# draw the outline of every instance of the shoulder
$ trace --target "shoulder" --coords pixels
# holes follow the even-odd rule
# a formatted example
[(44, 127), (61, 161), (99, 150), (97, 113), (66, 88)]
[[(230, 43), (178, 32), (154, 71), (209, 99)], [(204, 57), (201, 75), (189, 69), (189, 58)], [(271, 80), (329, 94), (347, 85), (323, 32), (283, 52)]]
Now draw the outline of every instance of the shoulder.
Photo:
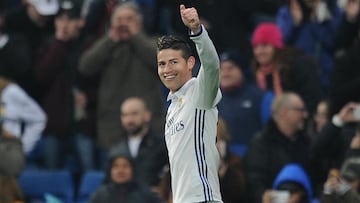
[(2, 93), (2, 97), (12, 98), (17, 97), (15, 98), (22, 97), (27, 97), (27, 95), (25, 91), (18, 85), (14, 83), (11, 83), (7, 85), (4, 89)]
[(102, 185), (91, 195), (90, 200), (89, 202), (92, 203), (98, 203), (105, 202), (107, 201), (109, 196), (111, 193), (108, 186), (103, 184), (104, 185)]

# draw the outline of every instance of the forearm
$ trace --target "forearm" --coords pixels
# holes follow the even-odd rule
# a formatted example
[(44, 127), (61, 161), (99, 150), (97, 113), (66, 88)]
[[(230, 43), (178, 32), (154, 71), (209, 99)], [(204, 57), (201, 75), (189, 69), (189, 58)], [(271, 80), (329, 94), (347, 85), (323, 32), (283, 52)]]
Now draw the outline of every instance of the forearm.
[(45, 121), (41, 122), (40, 121), (35, 123), (26, 124), (25, 130), (22, 136), (23, 149), (24, 149), (25, 154), (27, 154), (31, 152), (34, 148), (38, 140), (40, 139), (41, 135), (42, 132), (45, 127)]

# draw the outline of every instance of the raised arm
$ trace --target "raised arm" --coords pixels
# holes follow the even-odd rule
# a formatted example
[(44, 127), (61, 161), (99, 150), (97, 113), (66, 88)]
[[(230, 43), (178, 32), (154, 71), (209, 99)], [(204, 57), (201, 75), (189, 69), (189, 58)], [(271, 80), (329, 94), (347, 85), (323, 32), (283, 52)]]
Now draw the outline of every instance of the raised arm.
[(220, 62), (215, 47), (213, 43), (209, 37), (207, 32), (204, 27), (200, 23), (199, 17), (195, 8), (187, 8), (186, 9), (184, 5), (180, 5), (180, 11), (182, 20), (185, 26), (187, 26), (190, 30), (190, 36), (196, 46), (197, 51), (200, 59), (201, 65), (199, 72), (197, 77), (199, 81), (199, 91), (205, 96), (202, 98), (200, 98), (200, 104), (205, 106), (206, 108), (210, 108), (216, 105), (217, 101), (215, 101), (219, 90), (220, 72)]

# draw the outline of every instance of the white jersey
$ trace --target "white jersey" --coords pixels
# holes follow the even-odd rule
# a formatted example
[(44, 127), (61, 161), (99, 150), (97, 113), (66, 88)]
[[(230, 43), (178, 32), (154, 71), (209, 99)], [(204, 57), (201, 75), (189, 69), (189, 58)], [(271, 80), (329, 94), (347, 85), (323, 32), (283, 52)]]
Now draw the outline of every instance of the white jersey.
[(220, 191), (218, 173), (219, 162), (220, 158), (216, 146), (216, 140), (218, 113), (216, 106), (221, 98), (221, 93), (219, 89), (219, 59), (214, 46), (203, 26), (199, 35), (190, 37), (195, 42), (201, 63), (201, 66), (197, 77), (187, 81), (177, 92), (168, 94), (168, 100), (171, 100), (171, 104), (168, 109), (166, 120), (165, 133), (165, 138), (168, 149), (172, 181), (173, 203), (186, 203), (210, 201), (222, 202)]

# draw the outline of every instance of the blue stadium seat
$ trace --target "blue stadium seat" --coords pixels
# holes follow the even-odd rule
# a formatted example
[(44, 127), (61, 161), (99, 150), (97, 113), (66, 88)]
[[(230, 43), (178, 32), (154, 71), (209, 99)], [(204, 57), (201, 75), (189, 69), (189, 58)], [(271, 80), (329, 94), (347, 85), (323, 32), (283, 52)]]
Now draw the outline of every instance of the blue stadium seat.
[(81, 181), (80, 186), (79, 192), (78, 199), (77, 203), (87, 203), (92, 193), (94, 193), (98, 187), (102, 184), (105, 175), (104, 172), (100, 171), (87, 171), (83, 176)]
[(21, 188), (28, 203), (41, 202), (45, 202), (45, 194), (50, 194), (59, 199), (64, 203), (74, 203), (74, 186), (72, 177), (70, 172), (66, 170), (55, 171), (43, 170), (29, 170), (31, 169), (23, 171), (19, 178), (19, 183)]

